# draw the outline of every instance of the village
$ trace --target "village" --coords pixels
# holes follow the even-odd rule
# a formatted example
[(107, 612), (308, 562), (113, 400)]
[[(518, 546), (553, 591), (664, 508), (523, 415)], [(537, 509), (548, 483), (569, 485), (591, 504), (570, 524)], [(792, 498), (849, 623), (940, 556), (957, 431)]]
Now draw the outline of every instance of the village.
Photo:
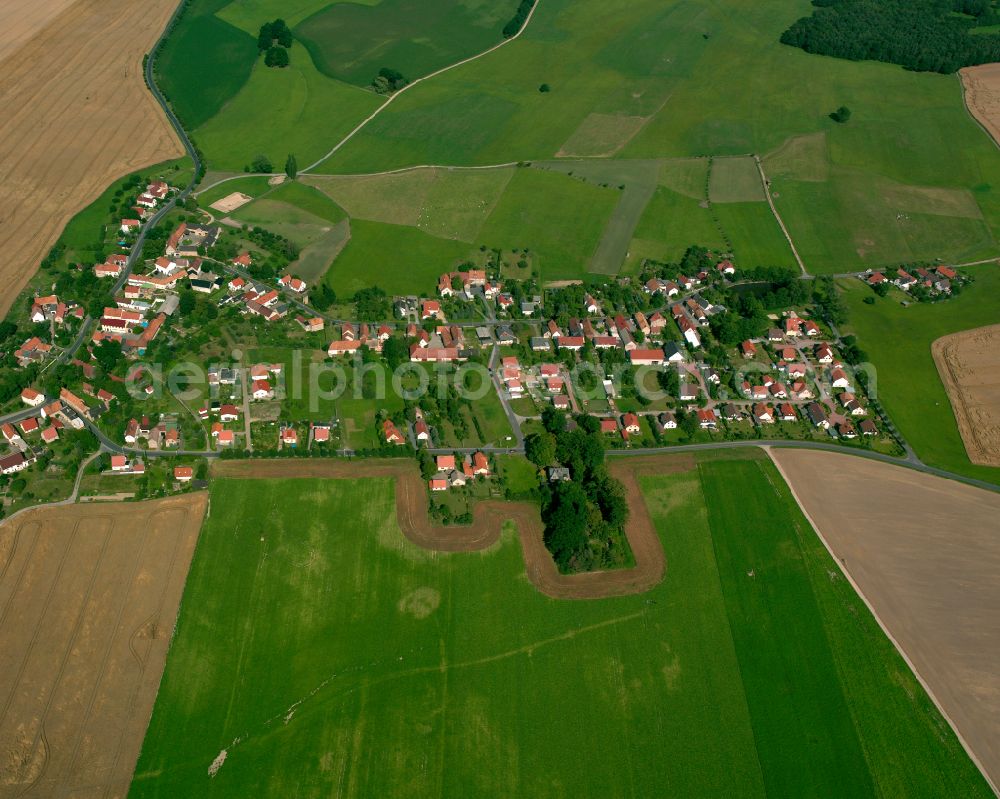
[[(158, 251), (133, 246), (144, 221), (176, 190), (155, 180), (135, 197), (134, 218), (123, 218), (115, 232), (119, 250), (89, 267), (108, 299), (87, 304), (72, 297), (34, 296), (25, 323), (32, 332), (12, 355), (33, 380), (20, 391), (20, 410), (8, 403), (2, 429), (7, 449), (0, 459), (3, 476), (25, 471), (69, 429), (89, 432), (108, 457), (99, 461), (106, 476), (145, 476), (149, 462), (179, 457), (183, 464), (157, 482), (160, 491), (190, 486), (198, 459), (244, 455), (361, 456), (406, 449), (425, 450), (438, 460), (427, 489), (438, 494), (490, 475), (490, 457), (523, 452), (525, 438), (543, 429), (543, 413), (596, 417), (609, 450), (745, 439), (825, 440), (897, 455), (902, 450), (882, 409), (867, 395), (866, 376), (853, 343), (825, 321), (807, 295), (789, 307), (747, 310), (739, 292), (762, 282), (743, 278), (733, 260), (696, 249), (686, 264), (647, 264), (639, 275), (546, 287), (533, 280), (502, 279), (497, 271), (468, 264), (440, 273), (435, 292), (384, 298), (373, 290), (360, 318), (343, 318), (351, 304), (322, 312), (310, 304), (310, 286), (259, 245), (269, 236), (244, 237), (217, 224), (178, 220)], [(893, 279), (873, 270), (857, 275), (883, 297), (889, 286), (921, 301), (957, 292), (967, 281), (955, 269), (900, 268)], [(148, 363), (170, 368), (184, 354), (205, 368), (202, 376), (174, 392), (159, 385)], [(331, 396), (298, 373), (305, 367), (339, 373), (344, 399)], [(256, 356), (231, 359), (218, 345), (201, 343), (208, 328)], [(475, 402), (461, 397), (473, 370), (488, 392)], [(452, 387), (433, 401), (407, 395), (422, 384)], [(390, 370), (404, 371), (402, 396), (392, 396)], [(47, 375), (59, 375), (58, 390), (43, 390)]]

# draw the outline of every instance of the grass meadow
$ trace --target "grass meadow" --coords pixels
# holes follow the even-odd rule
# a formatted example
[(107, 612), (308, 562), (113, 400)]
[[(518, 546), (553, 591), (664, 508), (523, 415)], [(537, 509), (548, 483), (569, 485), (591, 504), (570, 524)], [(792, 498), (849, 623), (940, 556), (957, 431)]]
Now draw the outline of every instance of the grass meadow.
[(862, 301), (875, 293), (858, 279), (847, 279), (838, 281), (849, 308), (849, 321), (845, 332), (854, 332), (876, 369), (878, 398), (903, 435), (921, 458), (928, 464), (992, 482), (1000, 482), (1000, 469), (972, 464), (968, 459), (947, 393), (941, 381), (931, 353), (931, 344), (941, 336), (997, 322), (1000, 315), (1000, 265), (983, 265), (967, 270), (976, 280), (959, 295), (942, 303), (901, 305), (894, 292), (869, 306)]
[(197, 0), (189, 5), (173, 33), (169, 36), (157, 58), (156, 65), (158, 84), (187, 130), (196, 129), (218, 113), (229, 100), (236, 95), (248, 80), (257, 55), (256, 32), (251, 35), (216, 16), (216, 12), (224, 8), (228, 0)]
[(351, 221), (351, 232), (349, 241), (326, 274), (326, 281), (340, 297), (350, 297), (359, 289), (376, 285), (390, 294), (435, 293), (439, 275), (473, 255), (474, 250), (471, 244), (433, 236), (411, 227), (356, 219)]
[[(472, 554), (429, 553), (410, 544), (397, 530), (391, 481), (217, 480), (190, 574), (173, 645), (129, 796), (530, 796), (535, 797), (702, 796), (990, 796), (988, 789), (895, 651), (830, 561), (770, 462), (743, 454), (739, 459), (710, 459), (691, 470), (642, 479), (642, 487), (667, 553), (668, 577), (648, 595), (593, 601), (559, 601), (545, 598), (526, 580), (518, 540), (510, 531), (489, 551)], [(213, 778), (208, 768), (224, 750), (226, 757)]]
[(537, 169), (518, 169), (480, 232), (480, 241), (490, 247), (509, 249), (529, 249), (536, 255), (542, 280), (579, 279), (596, 252), (605, 228), (621, 197), (621, 190), (594, 185), (581, 179)]
[(438, 0), (381, 0), (377, 2), (332, 2), (294, 27), (294, 33), (309, 49), (319, 69), (328, 76), (360, 86), (367, 86), (383, 66), (395, 69), (412, 80), (482, 51), (502, 41), (501, 30), (517, 9), (517, 0), (484, 3), (479, 0), (460, 0), (453, 2)]
[(215, 116), (194, 131), (194, 137), (204, 152), (213, 169), (240, 171), (259, 155), (267, 156), (276, 170), (282, 169), (289, 154), (294, 154), (301, 169), (318, 159), (384, 100), (373, 93), (326, 77), (317, 71), (306, 49), (294, 42), (290, 52), (290, 66), (284, 69), (267, 68), (261, 58), (255, 62), (249, 79)]
[[(849, 62), (810, 55), (776, 43), (782, 29), (809, 9), (808, 3), (762, 2), (750, 9), (731, 0), (718, 4), (554, 0), (540, 4), (526, 33), (510, 46), (440, 76), (401, 97), (322, 167), (326, 171), (371, 171), (423, 163), (474, 164), (543, 159), (581, 151), (573, 143), (596, 125), (594, 115), (618, 117), (632, 137), (613, 150), (615, 159), (640, 159), (760, 153), (772, 178), (776, 202), (812, 272), (830, 274), (873, 264), (939, 257), (955, 260), (995, 251), (1000, 219), (1000, 163), (993, 145), (965, 112), (957, 78), (908, 72), (891, 65)], [(762, 200), (745, 158), (724, 166), (753, 197), (713, 184), (714, 200)], [(852, 121), (841, 126), (827, 117), (841, 103), (853, 109)], [(759, 251), (774, 263), (775, 248), (766, 244)], [(802, 140), (819, 140), (819, 146), (796, 148)], [(552, 86), (549, 93), (537, 92), (542, 81)]]

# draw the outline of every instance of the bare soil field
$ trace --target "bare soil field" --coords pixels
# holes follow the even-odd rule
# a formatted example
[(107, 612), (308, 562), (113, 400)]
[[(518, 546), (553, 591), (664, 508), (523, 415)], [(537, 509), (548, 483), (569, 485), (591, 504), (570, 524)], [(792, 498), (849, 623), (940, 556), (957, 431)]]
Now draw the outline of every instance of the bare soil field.
[(252, 201), (253, 198), (240, 192), (234, 192), (226, 196), (211, 204), (210, 208), (217, 210), (223, 213), (230, 213)]
[(207, 492), (137, 504), (96, 505), (41, 508), (0, 526), (0, 796), (35, 797), (122, 797), (126, 796), (157, 692), (186, 577), (207, 504)]
[(976, 464), (1000, 467), (1000, 324), (946, 335), (932, 343), (932, 354), (939, 373), (947, 391), (969, 459)]
[(1000, 495), (901, 467), (836, 453), (773, 448), (769, 451), (810, 521), (957, 732), (964, 745), (996, 789), (1000, 782), (1000, 534)]
[(0, 314), (5, 313), (71, 217), (96, 198), (114, 179), (145, 166), (177, 157), (184, 151), (144, 84), (141, 69), (143, 56), (156, 40), (176, 6), (175, 0), (32, 0), (6, 0), (0, 4), (0, 27), (5, 33), (0, 52), (0, 166), (4, 189), (0, 196), (0, 249), (6, 254), (0, 265)]
[(426, 488), (414, 461), (408, 459), (360, 460), (351, 462), (326, 460), (218, 461), (212, 467), (214, 476), (232, 478), (312, 478), (353, 479), (369, 477), (392, 477), (396, 479), (396, 510), (400, 529), (409, 540), (427, 549), (442, 551), (474, 551), (488, 548), (499, 540), (504, 522), (513, 521), (517, 526), (528, 577), (539, 591), (551, 597), (565, 599), (590, 599), (644, 592), (662, 580), (666, 566), (664, 553), (636, 480), (636, 474), (655, 474), (691, 468), (693, 461), (682, 457), (651, 456), (610, 461), (610, 472), (625, 483), (631, 511), (626, 533), (636, 564), (633, 568), (571, 575), (560, 574), (544, 545), (538, 506), (530, 503), (486, 500), (474, 505), (474, 522), (467, 526), (434, 526), (428, 517)]
[(960, 73), (966, 105), (971, 114), (988, 132), (995, 141), (1000, 145), (1000, 64), (994, 63), (960, 69)]

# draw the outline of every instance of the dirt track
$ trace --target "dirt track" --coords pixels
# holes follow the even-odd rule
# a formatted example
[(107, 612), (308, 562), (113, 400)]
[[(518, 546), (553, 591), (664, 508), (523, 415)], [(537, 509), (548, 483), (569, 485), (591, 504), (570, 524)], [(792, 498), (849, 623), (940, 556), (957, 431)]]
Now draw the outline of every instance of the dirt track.
[(799, 503), (891, 637), (910, 662), (913, 669), (950, 720), (972, 755), (996, 787), (1000, 782), (1000, 525), (1000, 495), (888, 464), (834, 453), (792, 449), (771, 449), (770, 454), (784, 474)]
[(396, 479), (396, 510), (400, 529), (409, 540), (424, 548), (442, 551), (473, 551), (487, 548), (499, 540), (504, 522), (510, 520), (516, 522), (528, 577), (541, 593), (559, 599), (590, 599), (644, 592), (662, 581), (666, 566), (663, 550), (649, 515), (636, 479), (636, 474), (668, 472), (690, 467), (691, 459), (675, 456), (652, 456), (609, 462), (610, 471), (626, 485), (631, 514), (626, 533), (637, 564), (634, 568), (573, 575), (561, 575), (544, 545), (538, 507), (528, 502), (483, 501), (474, 505), (474, 521), (470, 526), (433, 526), (428, 518), (426, 488), (413, 460), (358, 460), (350, 462), (330, 460), (219, 461), (213, 464), (213, 476), (236, 478), (306, 478), (352, 479), (370, 477), (391, 477)]
[(981, 465), (1000, 466), (1000, 324), (947, 335), (932, 343), (932, 354), (940, 376), (946, 388), (967, 453), (972, 462)]
[(157, 692), (186, 577), (207, 503), (206, 492), (139, 504), (90, 505), (38, 509), (0, 527), (0, 797), (125, 797)]
[(0, 264), (0, 315), (5, 314), (67, 222), (118, 177), (142, 167), (182, 155), (182, 148), (142, 80), (142, 57), (158, 37), (177, 4), (175, 0), (4, 0), (0, 5), (0, 24), (5, 40), (0, 52), (0, 169), (4, 186), (0, 198), (0, 250), (5, 254)]
[(995, 63), (961, 69), (960, 73), (966, 105), (970, 113), (988, 132), (991, 137), (1000, 145), (1000, 64)]

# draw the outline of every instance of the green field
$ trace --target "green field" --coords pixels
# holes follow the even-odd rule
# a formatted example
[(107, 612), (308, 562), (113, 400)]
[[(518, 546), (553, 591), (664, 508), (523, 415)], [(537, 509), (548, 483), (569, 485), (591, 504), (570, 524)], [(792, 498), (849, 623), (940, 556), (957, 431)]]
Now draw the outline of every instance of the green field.
[[(445, 555), (420, 550), (401, 537), (394, 520), (393, 486), (388, 480), (215, 481), (211, 512), (199, 540), (161, 689), (133, 781), (130, 796), (533, 796), (711, 796), (987, 797), (989, 790), (900, 658), (833, 565), (768, 461), (748, 456), (704, 462), (694, 471), (643, 479), (642, 485), (667, 552), (668, 575), (649, 595), (586, 602), (547, 600), (526, 580), (519, 545), (512, 533), (485, 553)], [(207, 770), (223, 749), (227, 757), (213, 778)]]
[[(303, 20), (331, 5), (331, 0), (227, 0), (228, 4), (216, 13), (219, 17), (256, 38), (262, 24), (279, 18), (283, 19), (290, 27), (294, 27)], [(379, 0), (365, 0), (367, 4), (375, 4)]]
[(484, 223), (515, 173), (515, 167), (503, 167), (495, 169), (417, 169), (382, 175), (306, 176), (303, 180), (330, 196), (354, 218), (418, 227), (431, 235), (467, 241), (476, 240)]
[(878, 398), (900, 431), (921, 458), (928, 464), (1000, 484), (1000, 469), (973, 465), (967, 457), (950, 403), (931, 354), (931, 344), (941, 336), (997, 322), (1000, 318), (1000, 267), (992, 264), (968, 269), (976, 281), (958, 296), (941, 303), (901, 305), (893, 293), (869, 306), (862, 301), (874, 293), (859, 280), (839, 280), (849, 308), (849, 323), (845, 330), (855, 333), (876, 369)]
[(375, 94), (326, 77), (316, 70), (308, 53), (301, 45), (294, 44), (290, 51), (291, 65), (285, 69), (268, 69), (261, 58), (256, 62), (248, 81), (216, 115), (194, 132), (194, 137), (204, 152), (213, 169), (241, 171), (259, 155), (267, 155), (276, 171), (282, 170), (289, 154), (295, 154), (300, 168), (304, 168), (327, 152), (362, 119), (384, 101)]
[(376, 285), (390, 294), (435, 294), (439, 276), (473, 254), (471, 244), (431, 236), (415, 228), (361, 220), (352, 220), (350, 240), (327, 273), (326, 280), (340, 297), (350, 297), (360, 288)]
[[(867, 265), (937, 257), (953, 259), (995, 251), (1000, 222), (1000, 163), (993, 145), (964, 111), (959, 83), (953, 76), (917, 74), (884, 64), (850, 62), (813, 56), (777, 43), (781, 30), (809, 9), (808, 4), (767, 0), (750, 8), (731, 0), (715, 4), (642, 1), (635, 3), (555, 0), (540, 5), (526, 33), (510, 46), (440, 76), (401, 97), (325, 165), (323, 170), (370, 171), (420, 163), (475, 164), (550, 158), (561, 152), (591, 154), (604, 147), (602, 118), (646, 119), (638, 129), (628, 124), (630, 139), (613, 152), (616, 158), (650, 158), (757, 153), (769, 159), (785, 153), (773, 185), (777, 203), (811, 270), (827, 274)], [(721, 167), (733, 173), (713, 182), (714, 199), (762, 199), (746, 158)], [(828, 118), (829, 111), (846, 102), (854, 113), (849, 124), (839, 125)], [(551, 93), (538, 93), (541, 81), (551, 84)], [(933, 207), (929, 213), (916, 207), (927, 199)], [(951, 202), (961, 193), (961, 208)], [(945, 199), (927, 193), (942, 190)]]
[(309, 49), (319, 69), (329, 76), (361, 86), (368, 85), (383, 66), (398, 70), (411, 81), (438, 69), (480, 52), (502, 41), (501, 30), (517, 8), (517, 0), (488, 3), (478, 0), (459, 0), (453, 3), (442, 0), (382, 0), (368, 3), (340, 2), (331, 3), (295, 27), (295, 34)]
[(226, 5), (227, 0), (197, 0), (187, 7), (180, 21), (161, 49), (156, 62), (158, 84), (179, 118), (188, 130), (197, 128), (217, 113), (246, 83), (257, 55), (256, 36), (251, 36), (217, 17), (214, 13)]
[(573, 177), (536, 169), (520, 169), (515, 174), (481, 231), (481, 241), (490, 248), (517, 249), (527, 248), (537, 256), (543, 280), (553, 280), (582, 277), (595, 253), (606, 226), (621, 197), (621, 192), (615, 188), (604, 188)]

